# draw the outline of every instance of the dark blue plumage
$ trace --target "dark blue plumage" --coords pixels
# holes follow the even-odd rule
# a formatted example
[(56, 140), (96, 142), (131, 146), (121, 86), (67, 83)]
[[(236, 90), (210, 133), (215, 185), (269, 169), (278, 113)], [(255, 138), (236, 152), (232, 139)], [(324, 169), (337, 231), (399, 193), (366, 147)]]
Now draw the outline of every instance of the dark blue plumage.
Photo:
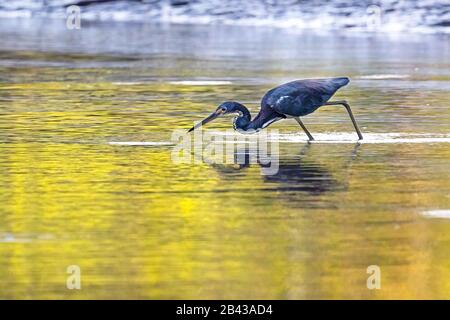
[(239, 115), (233, 120), (234, 129), (242, 133), (252, 133), (264, 128), (275, 122), (289, 117), (295, 118), (311, 140), (314, 139), (298, 117), (307, 115), (313, 112), (323, 105), (343, 105), (348, 111), (360, 139), (363, 139), (349, 106), (346, 101), (328, 102), (328, 101), (338, 89), (348, 84), (350, 80), (346, 77), (339, 77), (336, 78), (296, 80), (276, 87), (268, 91), (262, 98), (260, 111), (256, 117), (252, 120), (251, 115), (247, 108), (238, 102), (228, 101), (221, 104), (214, 113), (190, 129), (189, 132), (209, 122), (222, 115), (233, 113)]
[(290, 82), (269, 90), (262, 99), (261, 106), (263, 108), (273, 108), (277, 113), (295, 117), (304, 116), (313, 112), (318, 108), (326, 103), (334, 94), (338, 89), (349, 83), (349, 79), (345, 77), (340, 78), (318, 79), (299, 80)]

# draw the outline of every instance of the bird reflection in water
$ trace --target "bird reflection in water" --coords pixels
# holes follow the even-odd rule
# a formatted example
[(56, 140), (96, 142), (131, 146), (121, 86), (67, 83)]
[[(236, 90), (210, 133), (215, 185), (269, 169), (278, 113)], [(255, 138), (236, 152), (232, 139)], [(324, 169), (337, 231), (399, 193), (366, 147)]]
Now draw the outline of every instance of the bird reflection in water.
[[(272, 190), (276, 192), (276, 197), (289, 201), (289, 206), (304, 206), (306, 201), (309, 207), (327, 207), (334, 206), (336, 204), (316, 202), (313, 198), (329, 192), (334, 192), (345, 191), (347, 187), (346, 175), (347, 176), (352, 163), (357, 157), (357, 152), (360, 144), (356, 143), (354, 148), (342, 167), (343, 172), (339, 173), (340, 180), (336, 179), (327, 167), (314, 161), (309, 159), (308, 154), (315, 147), (310, 144), (306, 144), (298, 154), (291, 155), (287, 158), (285, 155), (279, 159), (279, 167), (277, 172), (271, 175), (260, 175), (264, 183), (263, 189), (268, 191)], [(263, 168), (270, 165), (266, 163), (252, 160), (256, 157), (249, 149), (244, 147), (235, 151), (234, 157), (235, 163), (226, 165), (220, 164), (210, 164), (225, 180), (241, 178), (245, 175), (245, 169), (257, 165)], [(307, 197), (298, 197), (301, 194)]]

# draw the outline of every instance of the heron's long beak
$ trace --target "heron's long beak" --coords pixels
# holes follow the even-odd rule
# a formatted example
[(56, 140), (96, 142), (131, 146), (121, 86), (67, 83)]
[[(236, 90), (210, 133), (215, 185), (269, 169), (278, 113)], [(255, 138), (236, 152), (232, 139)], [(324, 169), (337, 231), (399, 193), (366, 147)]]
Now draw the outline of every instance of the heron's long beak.
[(223, 110), (219, 109), (203, 120), (199, 122), (190, 129), (187, 131), (190, 132), (212, 121), (222, 115), (224, 112)]

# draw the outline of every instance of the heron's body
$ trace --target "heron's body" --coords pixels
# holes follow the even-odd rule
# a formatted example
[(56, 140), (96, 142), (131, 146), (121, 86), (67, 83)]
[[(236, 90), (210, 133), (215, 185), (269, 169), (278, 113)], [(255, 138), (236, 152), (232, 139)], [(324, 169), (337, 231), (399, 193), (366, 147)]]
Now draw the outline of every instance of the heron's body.
[(259, 113), (252, 119), (249, 111), (244, 105), (237, 102), (225, 102), (220, 105), (216, 112), (191, 129), (190, 131), (201, 125), (206, 123), (223, 114), (232, 113), (238, 114), (233, 123), (234, 129), (242, 133), (254, 133), (264, 128), (277, 121), (288, 118), (295, 118), (312, 141), (312, 136), (300, 120), (299, 116), (305, 116), (313, 112), (323, 105), (340, 104), (344, 105), (349, 113), (354, 125), (360, 139), (362, 139), (362, 136), (351, 112), (350, 106), (344, 101), (332, 102), (328, 101), (338, 89), (348, 84), (350, 80), (346, 77), (339, 77), (337, 78), (313, 79), (297, 80), (281, 85), (270, 90), (263, 96)]

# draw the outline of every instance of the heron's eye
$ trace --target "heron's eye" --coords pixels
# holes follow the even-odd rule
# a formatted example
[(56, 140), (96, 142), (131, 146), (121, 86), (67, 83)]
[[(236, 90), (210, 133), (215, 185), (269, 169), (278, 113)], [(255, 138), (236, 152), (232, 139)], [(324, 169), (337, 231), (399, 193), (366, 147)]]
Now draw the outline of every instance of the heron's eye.
[(227, 109), (223, 107), (224, 108), (221, 108), (222, 113), (223, 112), (226, 112), (227, 110)]

